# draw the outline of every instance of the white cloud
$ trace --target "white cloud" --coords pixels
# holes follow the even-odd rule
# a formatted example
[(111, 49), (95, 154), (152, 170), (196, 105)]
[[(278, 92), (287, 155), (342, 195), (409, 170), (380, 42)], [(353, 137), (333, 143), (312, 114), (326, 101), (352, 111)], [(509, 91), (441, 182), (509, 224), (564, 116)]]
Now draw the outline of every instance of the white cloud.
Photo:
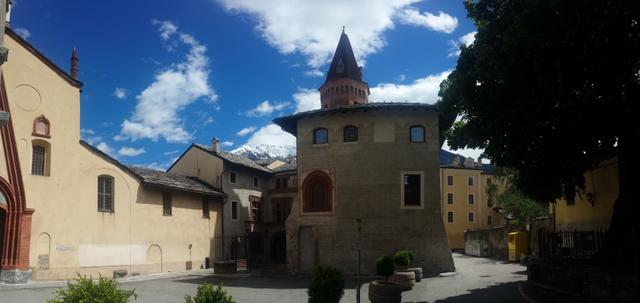
[(457, 41), (453, 40), (449, 40), (449, 44), (451, 47), (448, 56), (450, 57), (454, 57), (459, 56), (461, 51), (460, 48), (463, 44), (468, 46), (474, 43), (475, 39), (476, 31), (475, 31), (468, 33), (460, 37), (459, 37)]
[(247, 127), (242, 129), (236, 133), (239, 136), (244, 136), (249, 134), (255, 131), (256, 129), (256, 127), (250, 126), (252, 127)]
[(180, 150), (174, 150), (172, 151), (168, 151), (163, 153), (163, 155), (167, 156), (169, 155), (176, 154), (180, 152)]
[(280, 127), (275, 124), (270, 124), (261, 128), (254, 133), (247, 141), (246, 145), (254, 146), (265, 145), (276, 145), (283, 146), (281, 145), (296, 146), (296, 140), (294, 136), (288, 133), (283, 131)]
[(409, 84), (382, 83), (370, 89), (371, 93), (369, 97), (369, 102), (410, 102), (427, 103), (434, 104), (438, 99), (438, 95), (440, 83), (447, 78), (451, 70), (447, 70), (437, 74), (418, 79)]
[(320, 77), (324, 76), (324, 74), (321, 70), (317, 69), (314, 69), (306, 71), (304, 73), (305, 76), (314, 77)]
[(140, 155), (146, 152), (144, 148), (123, 147), (118, 150), (118, 155), (122, 156), (133, 157)]
[(217, 96), (213, 88), (208, 85), (209, 70), (209, 58), (205, 55), (206, 47), (198, 42), (195, 38), (190, 35), (180, 32), (174, 24), (168, 21), (154, 21), (154, 24), (160, 25), (159, 30), (161, 38), (168, 41), (176, 41), (190, 48), (184, 61), (177, 64), (173, 64), (156, 74), (154, 81), (136, 97), (137, 103), (134, 112), (130, 118), (123, 121), (121, 125), (121, 132), (113, 138), (117, 140), (129, 140), (134, 141), (147, 138), (156, 141), (160, 138), (164, 138), (167, 142), (182, 143), (192, 140), (192, 135), (184, 129), (183, 121), (179, 114), (184, 108), (202, 98), (211, 102), (217, 101)]
[(320, 109), (321, 104), (320, 103), (320, 94), (317, 90), (313, 89), (299, 88), (297, 92), (293, 96), (293, 98), (296, 103), (296, 108), (295, 113), (307, 111), (311, 110)]
[(407, 24), (421, 26), (425, 27), (438, 32), (451, 33), (458, 27), (458, 19), (441, 11), (436, 15), (426, 12), (421, 14), (420, 11), (414, 8), (407, 8), (400, 13), (399, 16), (401, 22)]
[(246, 112), (245, 115), (249, 117), (261, 117), (266, 116), (271, 114), (275, 111), (281, 111), (289, 106), (291, 104), (288, 102), (272, 103), (271, 104), (269, 100), (265, 100), (259, 104), (254, 108)]
[(23, 39), (26, 40), (31, 36), (31, 34), (29, 30), (25, 28), (16, 28), (14, 29), (13, 29), (15, 33)]
[(394, 27), (394, 19), (400, 12), (419, 0), (352, 0), (348, 1), (340, 0), (304, 1), (278, 0), (267, 1), (261, 0), (216, 0), (228, 11), (232, 13), (243, 13), (255, 17), (257, 23), (256, 29), (268, 43), (284, 54), (301, 53), (307, 58), (307, 64), (316, 69), (326, 63), (334, 53), (339, 37), (341, 27), (345, 26), (356, 56), (360, 64), (364, 64), (364, 57), (380, 50), (385, 44), (383, 35), (384, 31)]
[(397, 81), (400, 81), (401, 82), (405, 80), (406, 79), (406, 75), (405, 74), (401, 74), (397, 77)]
[[(478, 159), (484, 151), (483, 149), (470, 149), (466, 148), (464, 149), (452, 150), (446, 141), (445, 142), (442, 148), (445, 150), (458, 154), (462, 155), (468, 158), (472, 158), (476, 160), (477, 161)], [(489, 163), (491, 162), (487, 159), (482, 158), (482, 163)]]
[(127, 95), (127, 90), (123, 88), (116, 87), (113, 93), (113, 97), (114, 96), (119, 99), (125, 99)]
[(106, 143), (104, 142), (99, 142), (99, 143), (96, 147), (96, 148), (105, 153), (111, 156), (114, 156), (114, 149)]
[(224, 141), (220, 144), (222, 144), (222, 146), (229, 147), (234, 145), (234, 142), (232, 141)]

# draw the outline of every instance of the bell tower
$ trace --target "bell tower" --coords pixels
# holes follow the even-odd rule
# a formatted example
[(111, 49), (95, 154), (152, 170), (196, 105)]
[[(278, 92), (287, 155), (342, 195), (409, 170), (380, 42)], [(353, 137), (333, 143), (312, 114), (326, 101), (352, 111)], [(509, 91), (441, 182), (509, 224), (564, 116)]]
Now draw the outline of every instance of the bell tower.
[(318, 89), (321, 95), (321, 108), (333, 108), (337, 107), (368, 103), (369, 87), (367, 83), (363, 81), (362, 67), (358, 66), (348, 37), (343, 29), (342, 33), (327, 74), (327, 77), (323, 85)]

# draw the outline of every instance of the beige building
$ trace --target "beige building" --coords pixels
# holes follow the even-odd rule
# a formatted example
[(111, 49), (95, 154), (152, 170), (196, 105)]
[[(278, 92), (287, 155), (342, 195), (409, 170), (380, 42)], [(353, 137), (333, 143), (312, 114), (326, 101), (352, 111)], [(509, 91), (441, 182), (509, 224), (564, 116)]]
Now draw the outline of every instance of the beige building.
[[(343, 33), (327, 75), (327, 79), (320, 89), (322, 109), (280, 118), (273, 121), (297, 138), (297, 159), (298, 199), (293, 204), (286, 222), (287, 256), (289, 272), (308, 273), (317, 265), (333, 265), (350, 274), (356, 272), (357, 242), (362, 250), (362, 270), (366, 273), (374, 273), (375, 259), (401, 249), (411, 249), (417, 253), (416, 264), (423, 267), (427, 275), (455, 270), (447, 242), (440, 209), (438, 115), (433, 106), (413, 103), (368, 103), (369, 87), (362, 79), (362, 71), (355, 60), (347, 35)], [(356, 219), (362, 220), (362, 233), (358, 233)]]
[(0, 110), (10, 112), (11, 118), (8, 124), (1, 126), (0, 161), (0, 279), (7, 283), (21, 283), (30, 279), (63, 279), (75, 277), (75, 273), (109, 276), (116, 270), (139, 273), (178, 271), (206, 266), (207, 259), (213, 258), (216, 248), (213, 240), (221, 231), (221, 206), (224, 194), (216, 188), (193, 178), (146, 169), (125, 166), (80, 139), (80, 95), (82, 83), (77, 80), (78, 60), (74, 49), (70, 74), (56, 66), (34, 47), (7, 28), (4, 42), (11, 54), (9, 60), (2, 65), (3, 74), (0, 93)]
[(442, 215), (446, 230), (450, 248), (456, 250), (464, 248), (464, 231), (503, 225), (507, 222), (503, 215), (496, 210), (493, 199), (487, 193), (487, 187), (494, 179), (491, 173), (491, 166), (479, 163), (470, 158), (465, 158), (443, 150), (441, 154), (440, 180), (442, 203), (441, 201)]

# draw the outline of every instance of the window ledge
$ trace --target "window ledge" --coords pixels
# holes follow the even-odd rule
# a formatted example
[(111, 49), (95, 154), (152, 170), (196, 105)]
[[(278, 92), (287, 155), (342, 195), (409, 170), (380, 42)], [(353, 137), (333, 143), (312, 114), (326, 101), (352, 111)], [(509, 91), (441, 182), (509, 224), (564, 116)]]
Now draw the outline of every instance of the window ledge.
[(313, 147), (322, 147), (327, 146), (330, 144), (328, 143), (323, 143), (321, 144), (312, 144)]

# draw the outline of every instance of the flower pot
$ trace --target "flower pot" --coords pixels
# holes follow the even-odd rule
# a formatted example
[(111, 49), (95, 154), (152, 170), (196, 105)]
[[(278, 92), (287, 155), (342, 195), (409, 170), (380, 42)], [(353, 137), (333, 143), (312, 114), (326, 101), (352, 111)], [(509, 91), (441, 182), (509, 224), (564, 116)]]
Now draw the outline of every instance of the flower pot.
[(371, 303), (401, 303), (401, 293), (404, 288), (395, 283), (387, 281), (381, 280), (376, 281), (369, 282), (369, 287), (368, 296)]
[(413, 268), (408, 268), (408, 270), (414, 272), (415, 276), (415, 282), (420, 282), (423, 276), (423, 269), (420, 267), (411, 267)]
[(415, 284), (415, 273), (412, 271), (396, 271), (395, 273), (391, 275), (388, 279), (388, 281), (393, 282), (399, 285), (404, 288), (404, 291), (411, 290)]

